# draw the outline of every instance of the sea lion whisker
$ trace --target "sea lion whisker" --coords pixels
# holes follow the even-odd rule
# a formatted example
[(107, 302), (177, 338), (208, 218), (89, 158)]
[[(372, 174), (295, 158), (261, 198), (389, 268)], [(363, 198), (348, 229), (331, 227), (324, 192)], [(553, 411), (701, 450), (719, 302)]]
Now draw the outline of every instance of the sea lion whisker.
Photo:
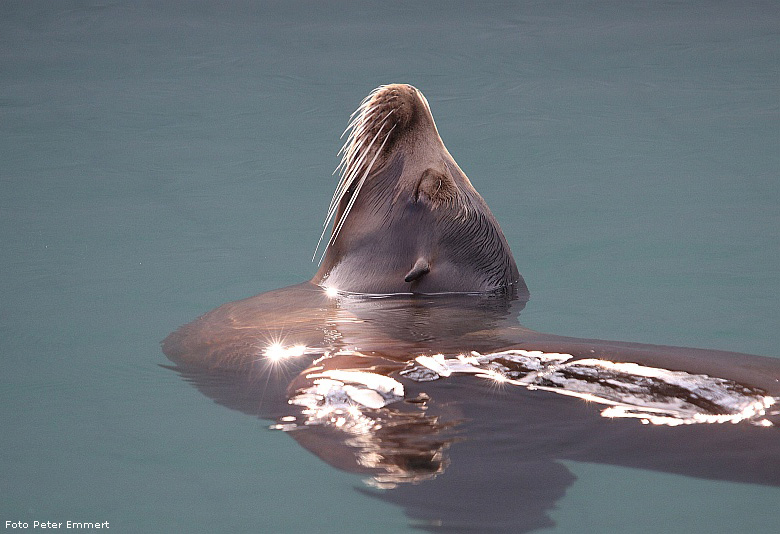
[[(376, 138), (376, 134), (367, 148), (362, 148), (366, 141), (362, 134), (366, 129), (366, 125), (377, 122), (371, 115), (368, 121), (365, 116), (361, 115), (354, 120), (353, 123), (361, 122), (357, 130), (353, 129), (339, 153), (345, 152), (341, 162), (334, 171), (334, 173), (341, 169), (342, 173), (342, 177), (331, 200), (328, 210), (329, 215), (352, 182), (363, 166), (363, 162), (368, 154), (371, 146)], [(395, 109), (391, 109), (382, 119), (382, 126), (395, 110)], [(354, 154), (360, 154), (360, 157), (355, 161)], [(322, 226), (326, 227), (329, 219), (328, 218)], [(360, 142), (362, 146), (356, 146)]]
[[(348, 151), (344, 156), (334, 172), (341, 170), (342, 175), (337, 186), (328, 208), (328, 217), (323, 226), (327, 226), (331, 213), (350, 185), (358, 169), (362, 163), (362, 157), (358, 162), (353, 162), (352, 153)], [(362, 156), (365, 157), (365, 151)]]
[(338, 139), (342, 139), (345, 134), (352, 129), (353, 129), (356, 124), (363, 118), (362, 115), (357, 115), (361, 108), (357, 108), (350, 116), (350, 119), (348, 125), (342, 133)]
[[(333, 199), (329, 208), (323, 225), (323, 229), (316, 245), (311, 261), (313, 262), (329, 225), (335, 214), (336, 208), (343, 195), (342, 187), (345, 182), (342, 176), (342, 180), (334, 193)], [(318, 263), (319, 264), (321, 262), (325, 252), (331, 241), (328, 242)]]
[[(364, 148), (366, 138), (362, 135), (366, 129), (368, 124), (372, 124), (378, 121), (373, 119), (365, 122), (359, 126), (359, 132), (353, 131), (342, 149), (347, 149), (341, 162), (339, 167), (343, 167), (344, 175), (349, 174), (350, 169), (355, 168), (362, 168), (362, 164), (369, 152), (370, 148), (376, 137)], [(383, 126), (395, 109), (388, 112), (381, 120)], [(354, 158), (356, 154), (359, 154), (358, 160)]]
[[(353, 118), (340, 137), (341, 139), (347, 131), (351, 131), (346, 141), (337, 154), (338, 155), (356, 148), (356, 143), (362, 136), (366, 128), (372, 124), (379, 121), (374, 115), (377, 111), (372, 108), (364, 109), (359, 109), (355, 111), (361, 111), (361, 113)], [(380, 120), (384, 121), (396, 110), (392, 109)]]
[[(395, 127), (394, 124), (387, 133), (382, 143), (369, 164), (366, 168), (351, 198), (334, 230), (326, 248), (332, 244), (338, 236), (350, 212), (373, 166)], [(377, 134), (381, 133), (385, 126), (385, 122), (383, 122)], [(377, 136), (375, 136), (368, 148), (369, 150)], [(324, 256), (325, 252), (324, 250), (320, 262)]]
[[(343, 175), (335, 191), (332, 199), (323, 225), (323, 229), (316, 245), (311, 261), (313, 262), (326, 232), (327, 228), (335, 213), (336, 208), (346, 189), (345, 185), (347, 181)], [(321, 255), (320, 262), (323, 260)], [(327, 244), (325, 249), (327, 251)]]
[(348, 128), (351, 130), (344, 144), (337, 154), (337, 156), (343, 154), (347, 162), (351, 159), (347, 154), (354, 154), (357, 150), (356, 143), (363, 141), (363, 135), (366, 130), (374, 121), (373, 117), (370, 118), (364, 115), (359, 115)]
[[(328, 209), (328, 214), (324, 226), (327, 226), (338, 204), (338, 203), (354, 180), (359, 171), (362, 166), (362, 163), (368, 152), (367, 148), (364, 152), (363, 150), (361, 156), (357, 161), (344, 166), (342, 170), (342, 176), (337, 187)], [(381, 131), (381, 129), (375, 136), (368, 148), (369, 148)]]
[[(363, 185), (375, 162), (382, 150), (394, 127), (392, 127), (385, 137), (381, 145), (374, 155), (373, 159), (365, 169), (359, 182), (345, 210), (329, 241), (328, 246), (332, 244), (338, 236), (355, 202)], [(363, 156), (368, 152), (378, 136), (383, 130), (386, 123), (384, 121), (364, 153)], [(358, 171), (363, 167), (362, 166), (355, 166), (353, 176), (356, 176)], [(354, 177), (350, 182), (354, 181)]]
[(330, 203), (328, 208), (326, 217), (322, 227), (327, 227), (331, 217), (331, 213), (339, 201), (343, 194), (343, 192), (345, 181), (343, 175), (334, 192)]
[[(342, 168), (344, 177), (352, 174), (349, 172), (353, 169), (361, 169), (364, 161), (369, 152), (375, 138), (366, 146), (366, 138), (364, 135), (369, 126), (374, 124), (379, 121), (370, 114), (367, 116), (360, 116), (360, 123), (350, 134), (347, 140), (339, 153), (344, 152), (343, 158), (337, 169)], [(396, 109), (391, 109), (381, 120), (382, 126)], [(354, 158), (359, 155), (358, 159)]]
[[(387, 120), (394, 110), (389, 111), (383, 119), (379, 129), (368, 145), (364, 150), (361, 146), (359, 159), (348, 165), (349, 173), (347, 182), (351, 184), (355, 177), (360, 173), (363, 168), (363, 163), (369, 153), (376, 139), (381, 133), (387, 121)], [(379, 149), (371, 162), (366, 169), (366, 174), (370, 171), (377, 157), (381, 152), (390, 134), (395, 127), (395, 124), (388, 132)]]
[(348, 125), (344, 132), (341, 134), (340, 139), (343, 138), (344, 134), (348, 131), (352, 130), (354, 132), (355, 127), (360, 124), (365, 124), (367, 116), (366, 114), (367, 108), (365, 107), (360, 107), (350, 116), (350, 120)]
[[(312, 259), (313, 262), (328, 226), (334, 216), (339, 202), (353, 182), (362, 166), (363, 161), (373, 145), (377, 138), (382, 132), (386, 123), (383, 121), (378, 130), (365, 150), (361, 150), (362, 154), (358, 161), (353, 165), (349, 165), (344, 168), (344, 172), (331, 202), (321, 235), (316, 246)], [(390, 130), (365, 171), (361, 180), (346, 209), (325, 248), (319, 260), (321, 262), (328, 247), (333, 243), (339, 232), (354, 202), (365, 179), (385, 144), (393, 127)]]
[(350, 122), (345, 130), (338, 139), (342, 139), (345, 133), (348, 131), (350, 132), (347, 137), (346, 141), (337, 154), (337, 156), (340, 155), (351, 146), (351, 141), (355, 135), (357, 130), (365, 126), (365, 118), (362, 114), (354, 119)]

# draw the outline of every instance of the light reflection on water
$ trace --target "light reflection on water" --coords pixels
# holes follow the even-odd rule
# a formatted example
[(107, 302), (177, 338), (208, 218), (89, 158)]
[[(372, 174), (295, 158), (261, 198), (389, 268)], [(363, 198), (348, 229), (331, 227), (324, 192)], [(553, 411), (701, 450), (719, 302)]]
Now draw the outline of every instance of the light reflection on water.
[[(492, 387), (515, 386), (561, 394), (605, 406), (601, 411), (602, 417), (639, 419), (644, 424), (673, 426), (701, 424), (734, 424), (746, 421), (758, 426), (769, 427), (774, 425), (765, 415), (778, 399), (730, 381), (707, 376), (597, 359), (573, 359), (573, 355), (514, 349), (485, 355), (475, 352), (448, 358), (441, 354), (431, 356), (423, 355), (410, 360), (397, 376), (425, 383), (465, 374), (488, 380)], [(406, 398), (405, 385), (371, 365), (361, 368), (360, 360), (378, 361), (354, 351), (341, 351), (334, 354), (298, 346), (285, 348), (274, 345), (265, 352), (269, 359), (298, 358), (305, 354), (325, 354), (300, 374), (304, 377), (290, 393), (289, 405), (301, 408), (300, 415), (282, 415), (271, 428), (291, 432), (315, 432), (310, 428), (321, 427), (341, 433), (344, 444), (353, 449), (359, 469), (373, 475), (363, 481), (376, 488), (393, 489), (399, 484), (418, 484), (442, 474), (448, 462), (446, 450), (452, 440), (439, 416), (425, 414), (427, 405), (438, 401), (425, 393), (406, 400), (422, 409), (410, 412), (398, 409)], [(321, 451), (308, 439), (308, 448), (319, 455)], [(426, 439), (430, 445), (411, 447), (412, 442), (423, 443)], [(450, 402), (464, 405), (468, 400), (461, 398)], [(334, 362), (343, 359), (347, 369)], [(780, 412), (773, 410), (769, 413), (774, 417)], [(503, 425), (498, 418), (496, 430)]]
[[(410, 528), (401, 511), (352, 491), (359, 481), (312, 458), (280, 432), (260, 432), (254, 421), (212, 403), (162, 368), (158, 342), (177, 326), (218, 304), (309, 279), (314, 269), (309, 260), (333, 185), (330, 176), (347, 114), (370, 88), (393, 81), (411, 82), (426, 91), (446, 144), (488, 202), (505, 232), (534, 297), (522, 316), (527, 327), (564, 334), (777, 354), (778, 221), (777, 80), (777, 6), (772, 2), (727, 5), (600, 2), (579, 6), (550, 3), (448, 6), (377, 3), (358, 10), (354, 6), (174, 3), (138, 5), (4, 2), (0, 8), (0, 124), (0, 229), (3, 306), (0, 315), (0, 358), (3, 436), (2, 516), (59, 520), (84, 514), (126, 531), (313, 530), (337, 523), (342, 532), (363, 532), (365, 514), (396, 533)], [(558, 531), (771, 531), (776, 524), (776, 488), (709, 482), (646, 471), (566, 462), (579, 479), (558, 502)], [(308, 503), (306, 516), (289, 511), (294, 497)]]

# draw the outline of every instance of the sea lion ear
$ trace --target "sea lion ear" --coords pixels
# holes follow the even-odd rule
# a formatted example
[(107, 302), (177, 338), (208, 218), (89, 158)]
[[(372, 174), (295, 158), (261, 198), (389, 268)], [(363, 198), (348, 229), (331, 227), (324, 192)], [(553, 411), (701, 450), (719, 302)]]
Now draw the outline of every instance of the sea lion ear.
[(416, 262), (410, 271), (406, 275), (404, 279), (406, 283), (411, 282), (419, 279), (430, 271), (430, 264), (426, 259), (421, 257)]
[(449, 174), (430, 168), (424, 171), (418, 184), (415, 199), (429, 201), (435, 207), (452, 201), (456, 198), (457, 187)]

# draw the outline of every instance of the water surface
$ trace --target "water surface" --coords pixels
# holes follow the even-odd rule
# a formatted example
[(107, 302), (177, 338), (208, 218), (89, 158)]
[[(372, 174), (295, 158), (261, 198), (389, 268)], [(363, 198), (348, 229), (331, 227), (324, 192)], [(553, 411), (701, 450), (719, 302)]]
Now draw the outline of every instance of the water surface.
[[(579, 6), (553, 2), (471, 3), (231, 3), (228, 7), (205, 2), (8, 2), (0, 6), (0, 264), (2, 299), (0, 310), (0, 451), (0, 520), (109, 521), (117, 531), (364, 532), (366, 516), (383, 532), (411, 532), (414, 525), (399, 508), (358, 491), (362, 478), (333, 469), (263, 422), (215, 404), (165, 368), (158, 342), (179, 325), (222, 303), (310, 279), (316, 268), (309, 262), (335, 181), (330, 176), (347, 116), (368, 91), (382, 83), (408, 82), (425, 91), (447, 147), (487, 201), (503, 229), (533, 296), (522, 316), (525, 327), (565, 335), (723, 349), (778, 357), (780, 226), (780, 110), (780, 9), (775, 2), (726, 3), (592, 2)], [(594, 464), (566, 463), (577, 478), (554, 510), (552, 532), (774, 532), (779, 488), (721, 482)]]

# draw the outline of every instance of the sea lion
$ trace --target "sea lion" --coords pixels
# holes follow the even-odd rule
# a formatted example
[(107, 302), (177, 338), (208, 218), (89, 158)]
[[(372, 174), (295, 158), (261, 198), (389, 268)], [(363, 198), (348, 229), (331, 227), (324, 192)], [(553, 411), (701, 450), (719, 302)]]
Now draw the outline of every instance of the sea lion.
[(369, 94), (353, 115), (348, 138), (343, 148), (342, 177), (331, 202), (325, 226), (333, 219), (333, 230), (320, 268), (312, 280), (316, 284), (356, 293), (405, 293), (480, 292), (510, 288), (525, 293), (527, 289), (498, 223), (485, 202), (447, 150), (439, 135), (426, 98), (412, 85), (393, 84), (379, 87)]
[(517, 322), (529, 294), (497, 221), (442, 144), (425, 97), (410, 85), (391, 85), (378, 88), (358, 108), (345, 146), (341, 179), (328, 211), (333, 228), (320, 269), (311, 281), (225, 304), (170, 334), (163, 342), (163, 352), (177, 365), (173, 368), (217, 403), (275, 422), (304, 446), (335, 467), (369, 475), (371, 485), (395, 489), (382, 497), (402, 504), (411, 516), (438, 522), (442, 527), (519, 532), (551, 524), (546, 514), (574, 478), (558, 460), (597, 462), (717, 479), (780, 486), (780, 442), (777, 438), (780, 359), (738, 353), (563, 337), (531, 331)]

